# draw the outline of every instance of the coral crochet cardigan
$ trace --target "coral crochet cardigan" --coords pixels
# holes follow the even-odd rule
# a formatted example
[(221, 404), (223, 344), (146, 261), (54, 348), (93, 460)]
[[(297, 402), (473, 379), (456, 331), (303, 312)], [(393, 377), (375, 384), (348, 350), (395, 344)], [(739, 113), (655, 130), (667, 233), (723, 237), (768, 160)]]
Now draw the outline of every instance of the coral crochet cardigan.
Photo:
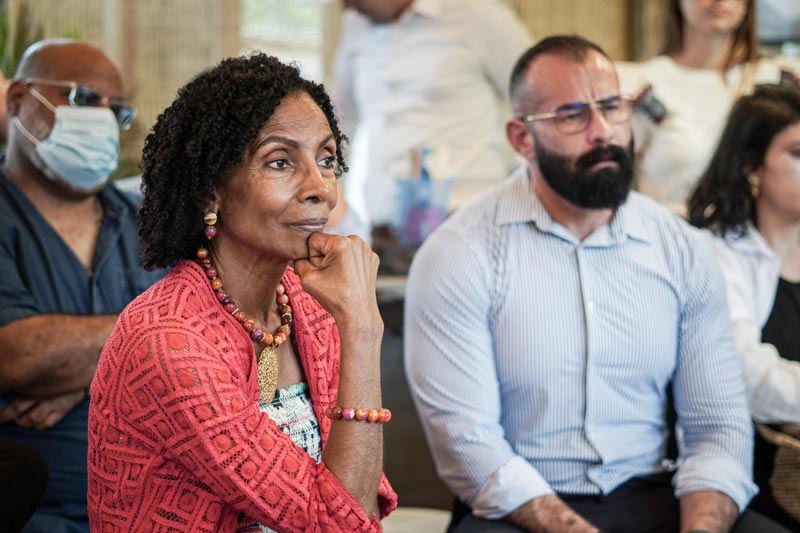
[[(258, 406), (259, 390), (252, 344), (242, 327), (223, 310), (200, 266), (186, 260), (125, 308), (102, 353), (92, 385), (89, 419), (88, 504), (91, 530), (101, 532), (160, 531), (234, 532), (240, 512), (279, 532), (334, 531), (381, 531), (377, 517), (369, 517), (323, 462), (318, 464), (290, 440)], [(289, 268), (282, 278), (294, 312), (293, 334), (310, 391), (324, 447), (332, 422), (322, 413), (336, 401), (340, 358), (340, 338), (333, 318), (303, 289), (296, 274)], [(398, 498), (382, 474), (378, 501), (382, 518), (395, 508)]]

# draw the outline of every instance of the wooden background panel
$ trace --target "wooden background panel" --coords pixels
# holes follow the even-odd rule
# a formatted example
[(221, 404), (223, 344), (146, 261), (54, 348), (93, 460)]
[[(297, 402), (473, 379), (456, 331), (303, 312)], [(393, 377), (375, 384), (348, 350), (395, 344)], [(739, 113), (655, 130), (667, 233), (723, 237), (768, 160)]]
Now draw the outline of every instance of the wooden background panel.
[(536, 40), (555, 34), (578, 34), (600, 45), (614, 59), (628, 59), (631, 52), (629, 29), (631, 21), (629, 14), (631, 0), (574, 0), (570, 1), (558, 0), (509, 0), (533, 35)]

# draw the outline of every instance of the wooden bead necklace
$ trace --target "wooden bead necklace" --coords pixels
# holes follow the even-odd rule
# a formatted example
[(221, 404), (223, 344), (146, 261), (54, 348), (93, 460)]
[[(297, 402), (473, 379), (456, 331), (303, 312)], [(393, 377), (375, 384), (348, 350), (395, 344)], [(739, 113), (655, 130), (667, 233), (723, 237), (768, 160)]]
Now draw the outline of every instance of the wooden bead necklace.
[(279, 283), (276, 289), (276, 298), (281, 321), (281, 325), (275, 333), (271, 334), (258, 327), (254, 319), (248, 318), (226, 291), (207, 249), (201, 246), (197, 251), (198, 262), (203, 267), (215, 294), (225, 310), (239, 323), (254, 341), (259, 342), (265, 345), (258, 358), (257, 374), (260, 393), (262, 401), (271, 402), (274, 397), (277, 387), (278, 369), (278, 354), (277, 349), (286, 342), (290, 335), (293, 322), (293, 316), (291, 307), (283, 285)]

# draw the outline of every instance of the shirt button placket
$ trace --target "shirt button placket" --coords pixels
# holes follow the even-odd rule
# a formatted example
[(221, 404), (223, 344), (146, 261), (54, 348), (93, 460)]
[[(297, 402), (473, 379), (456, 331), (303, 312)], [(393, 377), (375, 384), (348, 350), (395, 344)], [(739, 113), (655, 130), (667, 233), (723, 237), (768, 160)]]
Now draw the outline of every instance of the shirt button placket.
[[(584, 432), (588, 443), (602, 461), (600, 452), (593, 440), (593, 407), (598, 399), (593, 398), (593, 368), (594, 356), (593, 352), (594, 308), (590, 279), (588, 272), (588, 263), (586, 247), (579, 244), (576, 248), (576, 261), (577, 265), (584, 311), (583, 315), (585, 328), (585, 357), (584, 380)], [(595, 468), (589, 468), (588, 477), (595, 483), (595, 475), (601, 472), (594, 472)]]

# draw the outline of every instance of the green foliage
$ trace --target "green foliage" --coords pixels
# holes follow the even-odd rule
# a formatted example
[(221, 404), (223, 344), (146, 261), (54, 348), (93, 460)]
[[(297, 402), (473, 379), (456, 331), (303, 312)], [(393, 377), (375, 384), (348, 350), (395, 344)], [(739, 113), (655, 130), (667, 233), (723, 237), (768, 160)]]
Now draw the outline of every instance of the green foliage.
[(0, 6), (0, 70), (6, 78), (12, 78), (23, 53), (29, 45), (43, 38), (43, 31), (41, 27), (33, 24), (26, 2), (21, 2), (17, 14), (16, 20), (10, 20), (8, 1), (4, 0)]

